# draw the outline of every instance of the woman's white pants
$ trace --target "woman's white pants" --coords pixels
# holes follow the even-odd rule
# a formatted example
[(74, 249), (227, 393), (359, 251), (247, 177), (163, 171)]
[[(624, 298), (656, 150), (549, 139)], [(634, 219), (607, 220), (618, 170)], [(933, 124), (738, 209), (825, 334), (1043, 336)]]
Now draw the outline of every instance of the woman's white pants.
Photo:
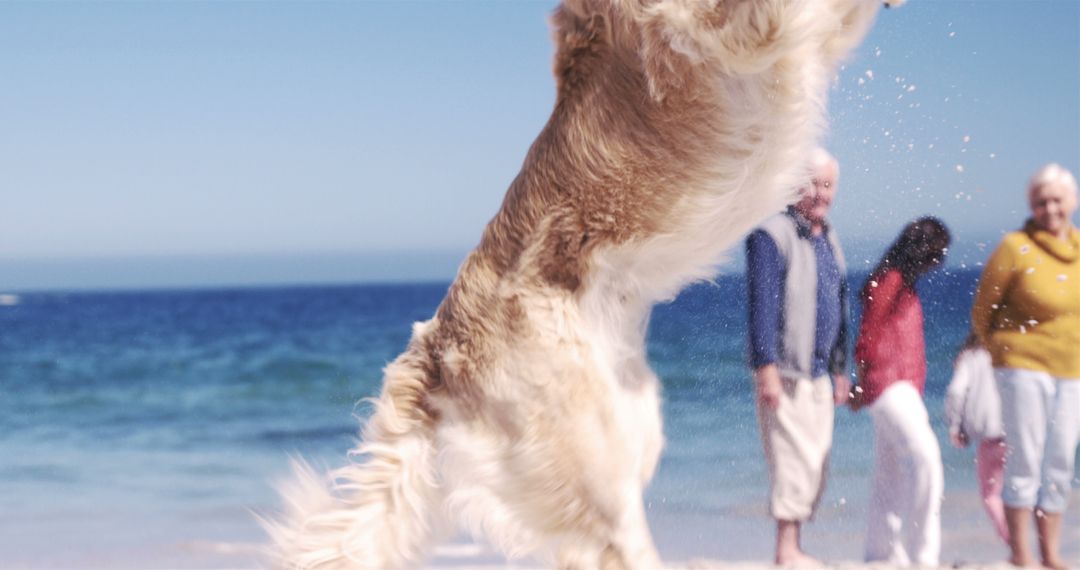
[(866, 541), (866, 562), (886, 562), (893, 565), (938, 566), (941, 538), (940, 511), (944, 485), (940, 448), (931, 427), (924, 403), (916, 388), (910, 382), (902, 381), (890, 385), (869, 408), (874, 423), (875, 443), (875, 468), (872, 493), (870, 499), (868, 529)]
[(1080, 442), (1080, 379), (1066, 379), (1054, 377), (1045, 372), (1020, 369), (996, 368), (995, 374), (1001, 396), (1003, 423), (1008, 450), (1004, 474), (1003, 501), (1008, 506), (1018, 508), (1037, 507), (1051, 513), (1060, 513), (1066, 510), (1074, 472), (1077, 447)]

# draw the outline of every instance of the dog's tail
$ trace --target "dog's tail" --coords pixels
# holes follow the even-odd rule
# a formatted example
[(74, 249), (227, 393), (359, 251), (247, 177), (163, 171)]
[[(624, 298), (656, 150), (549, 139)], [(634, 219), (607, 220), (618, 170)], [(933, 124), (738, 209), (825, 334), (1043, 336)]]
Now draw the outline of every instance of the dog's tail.
[(440, 530), (442, 494), (435, 465), (435, 413), (428, 408), (426, 397), (432, 383), (432, 370), (428, 360), (418, 348), (421, 325), (417, 325), (410, 348), (386, 368), (382, 395), (374, 401), (375, 411), (364, 430), (362, 443), (349, 454), (362, 457), (359, 461), (320, 476), (303, 460), (294, 460), (295, 481), (279, 488), (286, 503), (286, 513), (278, 520), (260, 520), (274, 543), (269, 557), (277, 568), (374, 568), (383, 569), (415, 567), (425, 558), (433, 535)]

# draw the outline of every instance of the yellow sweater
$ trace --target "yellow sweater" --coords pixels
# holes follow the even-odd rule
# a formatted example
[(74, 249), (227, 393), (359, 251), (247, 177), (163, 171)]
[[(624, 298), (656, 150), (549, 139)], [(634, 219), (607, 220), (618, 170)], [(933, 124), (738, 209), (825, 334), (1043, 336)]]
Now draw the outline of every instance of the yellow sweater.
[(1046, 372), (1058, 378), (1080, 379), (1080, 232), (1074, 227), (1065, 242), (1046, 232), (1037, 229), (1029, 222), (1023, 231), (1008, 233), (986, 263), (972, 308), (972, 323), (975, 332), (991, 353), (994, 367), (1027, 369)]

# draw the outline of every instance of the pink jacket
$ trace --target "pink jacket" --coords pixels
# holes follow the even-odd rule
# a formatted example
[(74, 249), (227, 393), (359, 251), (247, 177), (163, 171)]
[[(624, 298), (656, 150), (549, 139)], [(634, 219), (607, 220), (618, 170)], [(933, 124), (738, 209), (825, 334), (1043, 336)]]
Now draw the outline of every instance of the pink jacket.
[(895, 269), (889, 269), (870, 282), (863, 296), (863, 314), (854, 356), (861, 375), (857, 382), (863, 391), (863, 403), (869, 405), (890, 385), (899, 381), (911, 381), (922, 395), (925, 386), (926, 366), (922, 306), (916, 291), (911, 287), (904, 285), (901, 273)]

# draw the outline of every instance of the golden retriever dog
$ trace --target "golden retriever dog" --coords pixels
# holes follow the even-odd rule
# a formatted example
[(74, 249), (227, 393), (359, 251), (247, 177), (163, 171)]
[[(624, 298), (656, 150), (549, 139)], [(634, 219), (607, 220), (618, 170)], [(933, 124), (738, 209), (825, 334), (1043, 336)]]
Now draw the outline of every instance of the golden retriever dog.
[(351, 462), (323, 477), (299, 463), (297, 482), (284, 491), (288, 511), (266, 525), (274, 543), (274, 564), (292, 568), (417, 568), (433, 544), (454, 528), (464, 528), (512, 557), (531, 556), (561, 568), (657, 568), (662, 565), (646, 522), (642, 492), (656, 468), (663, 443), (658, 380), (646, 361), (645, 334), (652, 305), (673, 298), (688, 283), (711, 278), (726, 249), (766, 216), (784, 209), (807, 176), (806, 162), (823, 131), (827, 91), (841, 59), (861, 40), (880, 5), (875, 0), (566, 0), (553, 14), (557, 99), (552, 116), (529, 151), (498, 212), (461, 268), (433, 318), (415, 325), (406, 351), (385, 368), (384, 384)]

